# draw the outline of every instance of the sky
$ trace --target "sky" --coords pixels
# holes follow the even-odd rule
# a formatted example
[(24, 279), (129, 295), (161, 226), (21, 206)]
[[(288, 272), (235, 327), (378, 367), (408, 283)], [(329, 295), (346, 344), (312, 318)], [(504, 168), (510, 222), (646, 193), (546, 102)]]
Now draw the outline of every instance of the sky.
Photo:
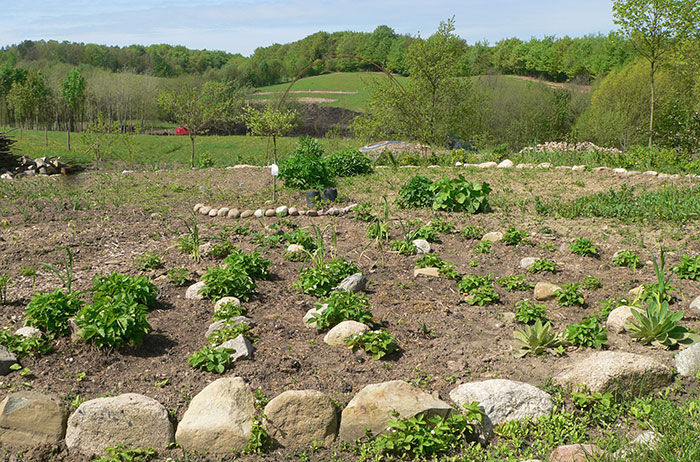
[(196, 49), (221, 50), (248, 56), (258, 47), (295, 41), (320, 30), (331, 32), (348, 30), (370, 32), (380, 25), (387, 25), (399, 33), (426, 37), (434, 33), (440, 22), (454, 16), (457, 34), (470, 44), (484, 39), (492, 43), (504, 38), (515, 37), (526, 39), (548, 35), (575, 37), (598, 32), (605, 34), (614, 29), (611, 10), (611, 0), (291, 0), (237, 0), (231, 1), (173, 0), (167, 1), (145, 0), (0, 0), (0, 47), (28, 40), (56, 40), (124, 46), (134, 44), (146, 45), (164, 43)]

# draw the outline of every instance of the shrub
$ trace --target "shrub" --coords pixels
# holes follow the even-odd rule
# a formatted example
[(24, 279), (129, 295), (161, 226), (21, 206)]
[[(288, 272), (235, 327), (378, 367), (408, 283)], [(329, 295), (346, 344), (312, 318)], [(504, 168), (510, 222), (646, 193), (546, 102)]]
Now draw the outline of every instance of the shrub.
[(537, 304), (527, 300), (523, 300), (515, 303), (517, 310), (515, 314), (515, 319), (526, 324), (533, 324), (537, 321), (544, 322), (548, 322), (546, 315), (546, 306), (542, 304)]
[(613, 259), (613, 264), (617, 266), (622, 266), (631, 267), (635, 269), (641, 266), (640, 259), (638, 255), (631, 251), (625, 250), (621, 250)]
[(308, 137), (301, 137), (299, 143), (291, 156), (281, 162), (280, 167), (279, 176), (284, 182), (287, 187), (298, 190), (321, 189), (332, 187), (334, 183), (332, 176), (324, 159), (321, 157), (322, 151), (316, 140)]
[(569, 248), (572, 253), (582, 256), (589, 257), (598, 257), (598, 249), (594, 246), (590, 240), (586, 238), (580, 237), (570, 244)]
[(529, 236), (529, 232), (518, 230), (511, 226), (507, 230), (503, 237), (503, 242), (507, 245), (511, 245), (516, 246), (520, 244), (523, 240)]
[(131, 297), (136, 302), (144, 305), (148, 308), (153, 308), (158, 291), (157, 287), (144, 276), (130, 277), (120, 273), (112, 273), (108, 275), (98, 275), (93, 278), (93, 295), (95, 299), (104, 297), (109, 298), (116, 298)]
[(316, 303), (317, 308), (321, 308), (325, 304), (329, 305), (322, 313), (314, 315), (315, 326), (319, 330), (323, 330), (331, 328), (341, 322), (348, 320), (353, 320), (359, 322), (366, 323), (372, 320), (372, 316), (369, 310), (370, 306), (369, 301), (366, 296), (343, 290), (334, 290), (325, 300)]
[(224, 259), (225, 264), (230, 268), (248, 274), (251, 278), (266, 279), (269, 277), (269, 268), (271, 264), (270, 260), (263, 258), (259, 253), (255, 251), (248, 253), (235, 249)]
[(539, 355), (548, 352), (556, 354), (563, 354), (563, 349), (560, 341), (556, 335), (550, 333), (551, 326), (548, 322), (543, 325), (541, 321), (537, 320), (533, 326), (526, 326), (521, 330), (514, 331), (514, 338), (516, 342), (520, 347), (518, 354), (519, 356), (534, 355)]
[(416, 175), (400, 188), (397, 203), (400, 208), (427, 208), (432, 207), (435, 195), (432, 189), (433, 181), (421, 175)]
[(579, 284), (563, 284), (562, 288), (555, 291), (558, 302), (561, 306), (572, 306), (577, 305), (581, 306), (585, 304), (585, 299), (583, 295), (579, 289)]
[(336, 152), (327, 157), (327, 163), (330, 174), (336, 177), (348, 177), (373, 173), (372, 160), (365, 154), (355, 148), (350, 148), (345, 150)]
[(299, 278), (294, 284), (301, 292), (319, 297), (327, 295), (335, 287), (345, 278), (360, 271), (355, 264), (342, 258), (337, 258), (328, 262), (320, 262), (318, 264), (304, 268), (300, 273)]
[(26, 309), (25, 321), (26, 325), (42, 329), (48, 334), (61, 336), (70, 332), (70, 327), (68, 321), (73, 316), (82, 308), (83, 304), (76, 296), (71, 293), (66, 294), (62, 290), (58, 289), (50, 293), (41, 293), (35, 294), (27, 306)]
[(535, 273), (548, 272), (552, 273), (556, 272), (556, 265), (553, 261), (546, 259), (537, 259), (529, 269), (530, 273)]
[(456, 211), (461, 211), (472, 213), (486, 212), (490, 211), (490, 207), (488, 203), (488, 196), (491, 190), (490, 186), (486, 183), (473, 183), (468, 181), (460, 174), (458, 178), (450, 179), (445, 177), (433, 183), (431, 187), (434, 197), (432, 208), (435, 210)]
[(681, 260), (680, 264), (672, 268), (672, 271), (677, 274), (679, 279), (687, 279), (691, 280), (696, 281), (700, 280), (700, 255), (693, 257), (685, 254), (681, 256)]
[(257, 284), (247, 272), (235, 266), (228, 266), (222, 267), (218, 267), (208, 268), (202, 277), (206, 285), (198, 292), (206, 298), (216, 301), (223, 297), (230, 296), (236, 297), (244, 301), (248, 301), (257, 288)]
[(607, 335), (606, 330), (601, 324), (597, 317), (590, 317), (579, 323), (567, 325), (564, 336), (567, 342), (572, 345), (593, 348), (602, 348), (607, 341)]
[(214, 347), (210, 345), (206, 345), (201, 350), (194, 352), (188, 360), (188, 364), (193, 367), (198, 369), (216, 373), (223, 374), (230, 365), (231, 363), (231, 353), (235, 350), (218, 347)]
[(93, 343), (100, 348), (118, 348), (127, 343), (132, 346), (142, 343), (143, 336), (150, 331), (151, 327), (147, 319), (148, 307), (137, 300), (130, 293), (114, 296), (104, 296), (96, 297), (93, 303), (82, 308), (75, 321), (79, 328), (78, 334), (84, 341)]
[(372, 355), (373, 359), (378, 360), (398, 350), (398, 346), (395, 338), (385, 330), (381, 329), (357, 333), (344, 341), (354, 351), (363, 350), (368, 354)]

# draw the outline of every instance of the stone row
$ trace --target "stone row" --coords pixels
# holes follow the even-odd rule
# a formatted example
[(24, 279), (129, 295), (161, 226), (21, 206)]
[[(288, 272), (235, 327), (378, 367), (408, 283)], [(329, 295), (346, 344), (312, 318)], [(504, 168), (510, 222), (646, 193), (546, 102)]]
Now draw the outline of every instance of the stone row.
[(354, 209), (359, 204), (352, 204), (344, 208), (332, 207), (325, 210), (318, 210), (314, 209), (304, 210), (300, 210), (295, 207), (280, 206), (276, 208), (259, 208), (255, 210), (249, 209), (240, 210), (234, 207), (222, 207), (218, 208), (199, 203), (193, 207), (193, 212), (212, 217), (243, 218), (243, 219), (252, 217), (259, 218), (266, 217), (305, 216), (314, 217), (327, 215), (332, 216), (341, 216), (345, 215)]

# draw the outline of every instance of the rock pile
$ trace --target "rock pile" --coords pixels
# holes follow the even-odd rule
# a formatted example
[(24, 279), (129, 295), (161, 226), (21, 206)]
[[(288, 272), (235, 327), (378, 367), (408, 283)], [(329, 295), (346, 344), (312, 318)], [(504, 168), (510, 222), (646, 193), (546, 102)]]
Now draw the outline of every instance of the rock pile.
[(621, 154), (621, 151), (615, 148), (600, 147), (590, 142), (569, 143), (567, 142), (548, 142), (543, 144), (539, 144), (536, 146), (529, 146), (522, 149), (519, 153), (534, 152), (542, 153), (551, 152), (602, 152), (612, 154)]
[[(72, 168), (67, 164), (63, 162), (58, 158), (44, 157), (33, 159), (26, 156), (17, 157), (18, 161), (16, 166), (8, 168), (0, 165), (0, 178), (5, 179), (13, 179), (19, 177), (41, 175), (46, 175), (65, 174), (72, 173)], [(3, 165), (10, 165), (12, 162), (6, 161)], [(7, 160), (8, 156), (3, 159)]]

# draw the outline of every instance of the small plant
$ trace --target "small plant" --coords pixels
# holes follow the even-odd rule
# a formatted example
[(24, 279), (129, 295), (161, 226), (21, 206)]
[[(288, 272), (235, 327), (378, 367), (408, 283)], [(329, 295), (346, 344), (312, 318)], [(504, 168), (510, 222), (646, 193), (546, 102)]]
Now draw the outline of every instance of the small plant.
[(424, 225), (411, 231), (406, 234), (406, 240), (412, 241), (418, 239), (423, 239), (430, 243), (439, 242), (439, 233), (436, 229), (429, 225)]
[(246, 446), (242, 452), (248, 454), (262, 454), (268, 451), (272, 447), (273, 441), (267, 432), (262, 422), (265, 417), (261, 412), (259, 415), (254, 418), (251, 429), (251, 436)]
[(515, 303), (517, 310), (515, 314), (515, 319), (526, 324), (533, 324), (537, 321), (548, 322), (546, 311), (546, 306), (542, 304), (537, 304), (527, 300), (523, 300)]
[(457, 283), (457, 288), (461, 294), (470, 294), (476, 289), (486, 286), (490, 286), (494, 281), (494, 277), (489, 274), (484, 276), (477, 275), (473, 275), (465, 276)]
[(539, 355), (549, 352), (559, 355), (563, 354), (564, 350), (558, 337), (554, 334), (550, 332), (551, 326), (548, 322), (543, 325), (541, 321), (537, 320), (533, 326), (526, 326), (521, 330), (514, 331), (514, 338), (516, 342), (520, 347), (517, 355), (521, 357), (528, 355)]
[(373, 213), (373, 208), (372, 203), (368, 202), (364, 202), (353, 209), (352, 211), (354, 214), (353, 219), (365, 222), (370, 222), (375, 221), (377, 217)]
[(261, 279), (267, 279), (269, 276), (269, 268), (271, 264), (270, 260), (265, 259), (257, 252), (246, 253), (235, 248), (225, 259), (224, 261), (228, 268), (237, 271), (245, 272), (247, 274), (252, 278)]
[(4, 305), (7, 304), (7, 299), (8, 289), (13, 283), (12, 279), (8, 275), (4, 274), (0, 274), (0, 305)]
[(485, 232), (484, 228), (479, 226), (473, 225), (468, 225), (462, 230), (462, 234), (466, 239), (473, 240), (480, 240), (484, 236)]
[(42, 265), (54, 273), (61, 281), (64, 287), (69, 294), (72, 286), (73, 276), (73, 257), (70, 250), (67, 246), (65, 247), (66, 253), (66, 260), (64, 261), (64, 265), (65, 277), (57, 268), (52, 265), (46, 263), (42, 263)]
[(473, 305), (484, 306), (496, 303), (500, 300), (500, 296), (495, 291), (492, 286), (482, 286), (472, 290), (467, 298), (467, 303), (473, 306)]
[(433, 181), (421, 175), (416, 175), (400, 188), (397, 203), (400, 208), (427, 208), (432, 207), (435, 195), (432, 189)]
[(582, 280), (581, 284), (585, 289), (590, 290), (594, 290), (598, 289), (602, 287), (602, 284), (600, 278), (593, 276), (587, 276)]
[(196, 213), (193, 211), (191, 220), (189, 221), (184, 218), (181, 218), (187, 230), (187, 234), (179, 238), (177, 245), (181, 252), (191, 255), (198, 264), (201, 258), (199, 250), (201, 244), (200, 239), (198, 223)]
[(497, 284), (502, 287), (509, 291), (526, 291), (534, 289), (534, 284), (530, 283), (525, 280), (526, 275), (512, 275), (506, 277), (500, 278), (496, 280)]
[(25, 321), (26, 325), (42, 329), (48, 334), (59, 336), (64, 335), (70, 332), (70, 326), (68, 320), (76, 314), (83, 306), (82, 301), (71, 293), (65, 293), (59, 289), (49, 293), (41, 293), (35, 294), (26, 308)]
[(224, 373), (231, 363), (231, 354), (235, 350), (218, 347), (214, 347), (210, 345), (206, 345), (201, 349), (192, 354), (188, 360), (188, 364), (193, 367), (198, 369), (220, 374)]
[(455, 279), (459, 277), (459, 273), (454, 269), (454, 265), (441, 259), (438, 254), (425, 254), (415, 261), (415, 268), (426, 268), (435, 267), (439, 269), (439, 274), (444, 277)]
[(220, 345), (241, 335), (252, 340), (256, 340), (256, 337), (250, 332), (252, 328), (249, 324), (242, 322), (238, 322), (238, 323), (227, 325), (212, 332), (207, 339), (210, 344), (216, 346)]
[(592, 243), (589, 239), (580, 237), (570, 244), (569, 249), (573, 254), (575, 254), (586, 257), (598, 257), (598, 250)]
[(219, 242), (212, 245), (209, 253), (213, 258), (218, 259), (224, 259), (229, 255), (236, 250), (235, 246), (231, 242), (227, 241)]
[(137, 259), (137, 269), (140, 271), (146, 271), (158, 269), (164, 267), (160, 256), (155, 254), (149, 253), (145, 253)]
[(376, 221), (376, 222), (369, 224), (366, 230), (366, 236), (370, 239), (374, 239), (386, 241), (389, 239), (389, 228), (388, 224), (380, 221)]
[(492, 241), (485, 240), (487, 241), (481, 241), (473, 248), (473, 252), (479, 254), (487, 254), (491, 253), (492, 245), (493, 245)]
[(432, 205), (433, 210), (440, 210), (456, 212), (461, 211), (474, 214), (477, 213), (490, 211), (490, 207), (488, 201), (488, 196), (491, 190), (490, 186), (486, 183), (469, 182), (461, 174), (456, 178), (452, 179), (445, 177), (433, 183), (431, 187), (434, 194), (434, 199)]
[(336, 258), (326, 263), (325, 261), (319, 261), (314, 265), (303, 268), (295, 285), (301, 292), (319, 297), (325, 296), (345, 278), (360, 271), (355, 264), (343, 258)]
[(140, 448), (128, 448), (120, 444), (105, 448), (107, 454), (95, 459), (95, 462), (147, 462), (156, 457), (156, 452), (151, 448), (142, 449)]
[(644, 289), (641, 295), (646, 301), (654, 300), (671, 302), (674, 297), (672, 293), (675, 289), (670, 283), (671, 276), (666, 277), (665, 264), (665, 254), (663, 250), (661, 250), (659, 263), (654, 257), (653, 264), (657, 281), (653, 283), (644, 285)]
[(202, 152), (199, 156), (198, 167), (199, 169), (203, 169), (210, 168), (214, 166), (214, 162), (210, 154), (206, 152)]
[(571, 324), (566, 326), (564, 337), (567, 343), (576, 346), (594, 348), (602, 348), (607, 342), (607, 334), (606, 330), (600, 323), (597, 317), (590, 317), (577, 324)]
[(556, 265), (553, 261), (546, 259), (539, 258), (535, 261), (529, 269), (529, 272), (534, 273), (548, 272), (552, 273), (556, 273)]
[(696, 281), (700, 280), (700, 255), (693, 257), (685, 254), (681, 256), (681, 260), (680, 264), (672, 268), (672, 271), (677, 275), (679, 279), (687, 279), (691, 280)]
[(316, 303), (317, 309), (321, 309), (325, 303), (329, 306), (319, 314), (314, 314), (314, 319), (315, 325), (318, 330), (324, 330), (332, 327), (343, 321), (350, 320), (366, 323), (372, 320), (372, 316), (369, 310), (370, 306), (368, 298), (364, 295), (342, 290), (335, 290), (325, 299), (321, 302)]
[(84, 306), (78, 314), (75, 321), (79, 328), (78, 334), (84, 341), (93, 343), (99, 348), (118, 348), (127, 343), (132, 346), (141, 344), (144, 335), (151, 331), (151, 327), (147, 319), (148, 307), (138, 301), (129, 294), (123, 294), (116, 296), (96, 296), (92, 304)]
[(578, 284), (563, 284), (563, 288), (558, 289), (554, 292), (557, 298), (559, 305), (567, 307), (576, 305), (583, 306), (585, 302), (585, 299), (579, 288), (581, 286)]
[(232, 302), (228, 302), (220, 305), (218, 309), (215, 310), (213, 317), (215, 321), (225, 320), (229, 320), (235, 317), (244, 315), (247, 311), (245, 307)]
[(402, 255), (410, 256), (411, 255), (415, 255), (417, 252), (416, 246), (410, 241), (406, 240), (401, 240), (399, 241), (395, 241), (391, 242), (391, 246), (390, 247), (392, 251), (395, 251)]
[(385, 330), (381, 329), (358, 333), (346, 339), (345, 343), (355, 351), (362, 349), (367, 353), (372, 355), (373, 359), (378, 360), (398, 350), (398, 346), (395, 338)]
[(314, 251), (316, 248), (313, 238), (312, 234), (308, 231), (304, 229), (296, 229), (296, 230), (289, 232), (284, 233), (282, 237), (289, 244), (296, 244), (301, 246), (308, 251)]
[(668, 309), (668, 302), (664, 300), (657, 294), (656, 298), (650, 300), (645, 311), (641, 312), (636, 310), (631, 310), (635, 320), (628, 324), (625, 328), (632, 338), (643, 344), (653, 344), (668, 349), (674, 348), (680, 344), (689, 344), (700, 341), (700, 335), (691, 332), (677, 323), (683, 318), (683, 312), (670, 312)]
[(248, 301), (257, 288), (255, 281), (243, 270), (230, 266), (208, 268), (201, 279), (206, 283), (204, 287), (200, 289), (199, 293), (206, 298), (217, 301), (221, 298), (228, 296), (232, 296), (244, 301)]
[(625, 250), (621, 250), (613, 259), (613, 264), (617, 266), (621, 266), (630, 267), (635, 270), (641, 266), (640, 259), (638, 255), (631, 251)]
[(185, 285), (189, 282), (190, 272), (186, 267), (179, 266), (172, 268), (168, 271), (168, 280), (170, 283), (180, 287)]
[(116, 299), (121, 298), (128, 297), (139, 303), (144, 305), (148, 308), (154, 308), (156, 297), (158, 293), (158, 288), (144, 276), (132, 277), (119, 273), (112, 273), (108, 275), (96, 275), (93, 279), (93, 296), (95, 299), (102, 298), (112, 298)]
[(511, 226), (507, 230), (502, 239), (505, 244), (515, 246), (519, 245), (525, 238), (529, 237), (529, 233), (525, 231), (518, 230)]
[(433, 229), (438, 233), (445, 234), (449, 234), (455, 232), (456, 225), (452, 222), (447, 221), (441, 217), (440, 217), (431, 221), (427, 226)]
[(37, 337), (39, 336), (26, 337), (14, 334), (9, 332), (9, 328), (0, 330), (0, 345), (4, 346), (19, 359), (27, 355), (44, 354), (50, 353), (53, 349), (47, 337)]

